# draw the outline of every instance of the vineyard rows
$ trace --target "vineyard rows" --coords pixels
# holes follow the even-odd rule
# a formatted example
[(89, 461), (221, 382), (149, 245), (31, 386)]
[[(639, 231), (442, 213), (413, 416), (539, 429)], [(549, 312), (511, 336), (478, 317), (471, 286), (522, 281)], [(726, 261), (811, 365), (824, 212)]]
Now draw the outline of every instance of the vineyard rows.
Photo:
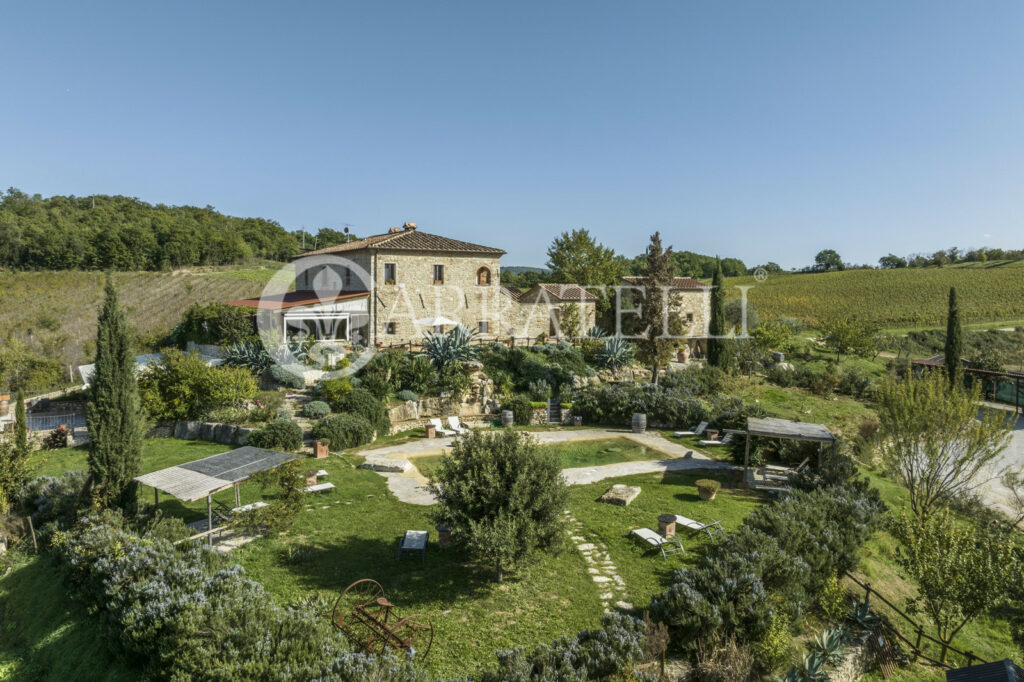
[[(42, 347), (66, 364), (83, 364), (93, 350), (97, 316), (103, 295), (103, 273), (82, 271), (0, 272), (0, 339), (13, 335), (32, 342), (35, 347)], [(121, 272), (114, 275), (121, 302), (126, 309), (130, 325), (143, 336), (167, 332), (176, 325), (185, 309), (194, 302), (206, 303), (230, 300), (258, 295), (275, 270), (269, 268), (213, 268), (166, 272)]]
[(893, 270), (852, 270), (832, 273), (771, 275), (762, 283), (751, 277), (727, 278), (726, 283), (730, 295), (738, 295), (735, 285), (752, 285), (747, 298), (762, 318), (774, 318), (784, 315), (813, 324), (837, 315), (853, 315), (886, 328), (934, 327), (945, 325), (949, 287), (957, 287), (962, 314), (967, 324), (1024, 320), (1024, 268), (1007, 265), (1002, 267), (901, 269)]

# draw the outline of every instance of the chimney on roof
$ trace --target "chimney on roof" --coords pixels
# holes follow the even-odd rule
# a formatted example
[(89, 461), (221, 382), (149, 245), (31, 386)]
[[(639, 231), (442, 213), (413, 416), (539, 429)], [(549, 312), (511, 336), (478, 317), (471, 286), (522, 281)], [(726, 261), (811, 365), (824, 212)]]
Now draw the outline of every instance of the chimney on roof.
[(388, 232), (389, 234), (393, 234), (402, 232), (403, 230), (402, 228), (396, 227), (391, 227)]
[(416, 230), (417, 228), (417, 224), (413, 222), (405, 222), (403, 226), (403, 229), (407, 231)]

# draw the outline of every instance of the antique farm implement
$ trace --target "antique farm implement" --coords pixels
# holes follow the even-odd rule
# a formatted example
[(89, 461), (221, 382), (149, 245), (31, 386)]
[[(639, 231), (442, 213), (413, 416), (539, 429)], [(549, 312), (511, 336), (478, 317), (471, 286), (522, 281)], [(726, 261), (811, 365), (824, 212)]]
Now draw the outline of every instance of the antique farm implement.
[(362, 579), (348, 586), (339, 597), (332, 612), (332, 622), (353, 645), (368, 653), (383, 653), (387, 648), (407, 650), (418, 660), (423, 660), (429, 653), (433, 637), (433, 629), (428, 619), (419, 613), (400, 618), (395, 611), (395, 607), (385, 596), (382, 586), (372, 579)]

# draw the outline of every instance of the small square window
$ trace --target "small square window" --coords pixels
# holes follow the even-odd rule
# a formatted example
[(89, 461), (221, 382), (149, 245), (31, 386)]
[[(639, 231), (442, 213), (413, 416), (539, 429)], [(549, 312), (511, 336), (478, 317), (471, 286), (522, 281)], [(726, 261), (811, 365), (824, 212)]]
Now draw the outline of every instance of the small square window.
[(480, 334), (485, 334), (489, 333), (489, 326), (488, 321), (480, 321), (478, 325), (478, 330)]
[(694, 315), (692, 312), (686, 314), (686, 318), (688, 322), (692, 322), (694, 319)]
[(433, 282), (435, 285), (444, 283), (444, 266), (439, 264), (433, 266)]
[(392, 285), (396, 283), (396, 263), (384, 263), (384, 283), (387, 285)]
[(396, 333), (395, 332), (396, 327), (395, 322), (386, 322), (386, 334), (392, 335)]

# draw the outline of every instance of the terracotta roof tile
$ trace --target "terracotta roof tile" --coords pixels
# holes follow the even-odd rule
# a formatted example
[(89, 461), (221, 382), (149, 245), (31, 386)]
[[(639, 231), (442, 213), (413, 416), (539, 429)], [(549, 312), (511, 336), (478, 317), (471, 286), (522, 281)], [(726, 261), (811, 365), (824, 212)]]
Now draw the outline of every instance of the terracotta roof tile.
[(231, 305), (256, 309), (275, 310), (281, 310), (300, 306), (329, 303), (341, 300), (348, 300), (368, 296), (368, 292), (345, 292), (334, 296), (322, 297), (313, 290), (300, 290), (277, 295), (236, 300), (226, 302), (227, 305)]
[(304, 253), (294, 257), (293, 260), (308, 256), (330, 254), (369, 249), (444, 252), (496, 255), (503, 255), (505, 251), (498, 249), (422, 232), (416, 229), (404, 229), (399, 231), (376, 235), (353, 241)]
[[(692, 290), (696, 291), (710, 289), (711, 287), (702, 283), (695, 279), (688, 277), (675, 277), (672, 281), (672, 287), (677, 289)], [(628, 284), (635, 285), (642, 285), (644, 281), (644, 277), (628, 276), (621, 279)]]
[(598, 300), (597, 296), (591, 292), (575, 284), (547, 283), (541, 283), (536, 286), (545, 291), (551, 297), (557, 300), (564, 301), (594, 301)]

